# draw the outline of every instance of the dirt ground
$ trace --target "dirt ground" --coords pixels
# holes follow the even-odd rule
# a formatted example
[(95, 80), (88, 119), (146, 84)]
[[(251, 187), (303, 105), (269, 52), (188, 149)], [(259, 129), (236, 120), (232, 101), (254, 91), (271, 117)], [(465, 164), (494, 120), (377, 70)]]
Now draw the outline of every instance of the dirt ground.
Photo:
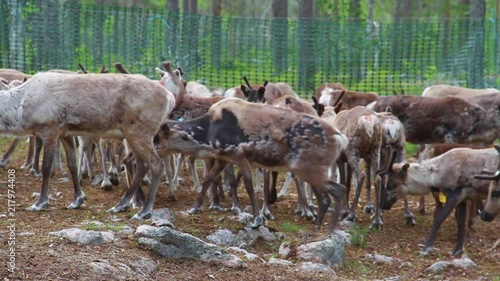
[[(115, 280), (114, 276), (95, 276), (85, 264), (98, 260), (125, 260), (141, 257), (147, 257), (157, 262), (159, 270), (150, 276), (149, 280), (333, 280), (334, 276), (316, 273), (302, 273), (293, 267), (271, 266), (258, 261), (249, 261), (242, 257), (246, 264), (244, 269), (234, 269), (188, 260), (175, 260), (162, 258), (139, 247), (133, 235), (120, 236), (119, 240), (110, 244), (95, 246), (82, 246), (51, 236), (49, 232), (74, 227), (85, 221), (101, 221), (111, 230), (116, 226), (128, 225), (134, 227), (150, 222), (128, 220), (137, 210), (115, 215), (108, 214), (106, 210), (114, 206), (127, 188), (123, 177), (119, 186), (108, 192), (90, 186), (88, 180), (84, 181), (84, 189), (87, 198), (83, 207), (77, 211), (64, 208), (70, 203), (73, 193), (71, 183), (60, 181), (61, 175), (56, 175), (50, 182), (50, 193), (57, 200), (50, 200), (51, 210), (39, 212), (30, 212), (24, 209), (37, 201), (30, 195), (40, 190), (41, 178), (29, 176), (26, 171), (19, 168), (24, 160), (27, 144), (23, 142), (17, 150), (8, 168), (16, 169), (15, 209), (16, 227), (16, 271), (12, 274), (7, 271), (9, 222), (5, 216), (8, 205), (7, 196), (8, 170), (0, 170), (0, 272), (1, 280)], [(478, 266), (474, 269), (465, 270), (450, 268), (438, 275), (427, 272), (426, 268), (439, 260), (452, 260), (449, 253), (454, 246), (456, 237), (456, 226), (452, 216), (441, 227), (435, 245), (436, 251), (428, 257), (420, 257), (419, 253), (428, 235), (432, 221), (432, 215), (423, 216), (417, 213), (417, 198), (412, 198), (411, 207), (416, 216), (417, 226), (404, 226), (402, 202), (398, 202), (394, 209), (384, 214), (384, 229), (380, 231), (369, 231), (370, 215), (362, 213), (363, 199), (359, 205), (356, 236), (364, 236), (364, 242), (347, 247), (345, 267), (335, 270), (338, 280), (372, 280), (399, 276), (403, 280), (500, 280), (500, 248), (490, 249), (499, 237), (500, 223), (498, 219), (491, 223), (485, 223), (476, 218), (470, 237), (466, 244), (466, 253)], [(259, 241), (247, 250), (267, 260), (277, 256), (279, 245), (283, 242), (300, 243), (319, 239), (327, 234), (325, 226), (319, 231), (314, 229), (311, 221), (292, 215), (297, 197), (293, 192), (270, 209), (277, 219), (268, 222), (268, 227), (287, 234), (284, 240), (273, 242)], [(206, 236), (218, 229), (228, 228), (233, 231), (243, 227), (237, 223), (223, 218), (230, 216), (228, 212), (220, 213), (209, 211), (206, 203), (203, 214), (191, 216), (177, 215), (173, 223), (178, 230), (192, 234), (206, 241)], [(177, 194), (177, 202), (170, 202), (167, 197), (167, 186), (162, 184), (157, 195), (155, 208), (168, 207), (177, 213), (188, 209), (195, 197), (187, 169), (182, 175), (184, 180)], [(376, 253), (389, 256), (411, 264), (403, 266), (374, 264), (363, 257), (368, 253)], [(0, 143), (0, 152), (5, 152), (11, 138), (1, 138)], [(433, 212), (432, 198), (428, 197), (427, 214)], [(246, 203), (246, 195), (241, 187), (240, 194)], [(230, 207), (227, 196), (223, 206)], [(141, 280), (139, 277), (126, 280)]]

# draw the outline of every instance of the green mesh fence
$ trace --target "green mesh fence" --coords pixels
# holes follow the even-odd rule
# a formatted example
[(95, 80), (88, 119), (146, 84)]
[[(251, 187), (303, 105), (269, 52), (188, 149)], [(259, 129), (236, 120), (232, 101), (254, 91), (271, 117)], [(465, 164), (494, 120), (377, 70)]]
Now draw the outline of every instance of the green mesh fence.
[(427, 23), (412, 21), (394, 24), (360, 21), (341, 22), (316, 19), (297, 21), (283, 19), (263, 20), (250, 18), (216, 17), (178, 13), (161, 10), (93, 5), (84, 5), (76, 1), (34, 1), (2, 0), (0, 7), (0, 67), (17, 69), (30, 73), (56, 68), (75, 70), (78, 62), (97, 72), (103, 64), (111, 69), (114, 62), (121, 61), (132, 73), (141, 73), (152, 78), (156, 77), (153, 68), (166, 59), (183, 68), (187, 80), (196, 79), (211, 87), (231, 87), (241, 84), (243, 75), (247, 75), (252, 83), (261, 83), (265, 80), (288, 83), (303, 96), (311, 94), (322, 82), (341, 82), (352, 90), (371, 91), (386, 94), (402, 89), (411, 94), (419, 94), (427, 86), (439, 83), (445, 83), (475, 88), (488, 87), (499, 87), (500, 54), (498, 20), (434, 22)]

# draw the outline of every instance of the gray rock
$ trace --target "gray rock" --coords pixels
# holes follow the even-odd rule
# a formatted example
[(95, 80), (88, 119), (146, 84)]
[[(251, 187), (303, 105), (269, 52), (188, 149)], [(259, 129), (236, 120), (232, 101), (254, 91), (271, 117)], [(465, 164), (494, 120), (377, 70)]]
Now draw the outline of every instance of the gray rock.
[(390, 264), (388, 265), (390, 265), (394, 263), (396, 261), (392, 258), (387, 256), (376, 254), (365, 254), (365, 258), (376, 263)]
[(274, 258), (270, 258), (269, 262), (267, 263), (272, 264), (284, 266), (292, 266), (293, 264), (293, 262), (287, 260)]
[(171, 221), (167, 219), (153, 218), (152, 225), (159, 227), (164, 226), (172, 228), (176, 228), (175, 227)]
[(206, 237), (208, 241), (212, 243), (217, 245), (232, 246), (237, 246), (241, 244), (240, 242), (239, 244), (235, 236), (230, 230), (226, 229), (221, 229), (223, 230), (218, 230), (214, 233), (209, 235)]
[(390, 277), (382, 279), (377, 279), (374, 281), (400, 281), (404, 279), (400, 276), (393, 276), (391, 277)]
[(352, 235), (349, 233), (339, 229), (336, 229), (333, 235), (336, 235), (343, 239), (345, 243), (349, 246), (351, 245)]
[(155, 220), (156, 219), (165, 219), (170, 221), (174, 220), (175, 217), (173, 211), (168, 208), (163, 208), (159, 209), (156, 209), (153, 211), (152, 218), (153, 223)]
[(304, 272), (308, 272), (327, 273), (334, 273), (334, 271), (328, 266), (324, 264), (315, 263), (311, 262), (303, 262), (299, 264), (299, 269)]
[(108, 277), (114, 280), (125, 280), (138, 279), (142, 280), (151, 276), (151, 274), (158, 270), (158, 264), (150, 259), (142, 257), (136, 258), (138, 259), (128, 261), (110, 260), (100, 259), (92, 261), (89, 265), (91, 271), (96, 274), (100, 277)]
[(273, 241), (277, 239), (269, 230), (267, 227), (261, 226), (259, 228), (255, 229), (248, 228), (246, 227), (242, 230), (238, 231), (236, 235), (236, 239), (237, 243), (241, 246), (243, 243), (247, 245), (251, 245), (255, 243), (257, 239), (261, 238), (266, 241)]
[(213, 244), (207, 243), (196, 237), (189, 234), (183, 233), (167, 227), (155, 227), (147, 225), (140, 225), (135, 232), (135, 237), (138, 238), (138, 243), (145, 248), (154, 252), (164, 257), (173, 258), (185, 258), (199, 260), (207, 262), (219, 264), (230, 267), (239, 268), (244, 266), (243, 260), (234, 255), (230, 254), (225, 250)]
[(252, 260), (259, 259), (264, 262), (266, 261), (264, 260), (257, 255), (249, 252), (245, 250), (238, 247), (228, 247), (227, 249), (232, 252), (237, 253), (243, 254), (248, 260)]
[(118, 232), (119, 234), (128, 235), (134, 233), (134, 228), (131, 227), (127, 225), (123, 226), (122, 226), (120, 230)]
[(345, 258), (345, 244), (344, 239), (336, 235), (334, 235), (329, 238), (319, 241), (305, 244), (297, 246), (296, 256), (298, 260), (309, 261), (319, 263), (324, 263), (330, 266), (342, 266), (344, 262)]
[(71, 228), (69, 229), (64, 229), (60, 231), (56, 232), (49, 232), (50, 235), (54, 235), (59, 237), (63, 237), (75, 243), (86, 244), (100, 244), (112, 242), (116, 239), (115, 238), (112, 232), (104, 231), (86, 231), (76, 228)]
[(426, 270), (435, 273), (439, 273), (443, 271), (451, 265), (451, 262), (447, 261), (439, 261), (435, 263), (427, 268)]
[(288, 242), (285, 242), (281, 244), (279, 248), (278, 254), (283, 257), (287, 257), (289, 254), (291, 250), (290, 245)]
[(473, 268), (477, 267), (477, 264), (470, 259), (466, 257), (462, 257), (464, 258), (457, 259), (453, 259), (452, 262), (451, 262), (454, 267), (465, 269)]

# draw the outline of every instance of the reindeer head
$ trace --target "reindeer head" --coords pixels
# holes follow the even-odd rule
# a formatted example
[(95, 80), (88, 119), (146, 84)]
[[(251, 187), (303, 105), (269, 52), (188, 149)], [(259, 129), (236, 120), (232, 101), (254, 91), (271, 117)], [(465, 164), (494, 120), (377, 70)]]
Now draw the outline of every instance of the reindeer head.
[(402, 163), (394, 164), (398, 152), (389, 147), (385, 149), (389, 149), (389, 153), (391, 156), (388, 166), (381, 170), (377, 171), (377, 173), (382, 179), (381, 194), (381, 198), (380, 207), (384, 210), (390, 210), (399, 197), (398, 194), (404, 193), (406, 179), (408, 174), (408, 170), (411, 164), (406, 163)]
[(173, 70), (170, 62), (162, 62), (162, 67), (166, 70), (164, 71), (158, 68), (155, 68), (156, 72), (160, 75), (161, 79), (160, 80), (160, 84), (162, 85), (175, 96), (176, 100), (175, 108), (179, 105), (182, 100), (184, 95), (187, 95), (187, 93), (184, 82), (181, 75), (181, 71), (178, 69)]
[(240, 88), (245, 96), (246, 100), (254, 103), (265, 102), (264, 93), (265, 95), (265, 87), (266, 87), (268, 83), (267, 79), (264, 83), (262, 87), (261, 85), (258, 89), (254, 89), (249, 82), (247, 77), (245, 76), (244, 75), (243, 79), (245, 82), (247, 86), (246, 86), (242, 84)]
[[(489, 188), (487, 202), (484, 209), (480, 214), (481, 220), (489, 222), (489, 221), (493, 221), (496, 216), (500, 211), (500, 158), (496, 173), (493, 175), (483, 175), (486, 174), (492, 174), (488, 172), (485, 172), (480, 175), (473, 176), (476, 179), (491, 180)], [(495, 147), (498, 152), (500, 157), (500, 145), (495, 145)]]

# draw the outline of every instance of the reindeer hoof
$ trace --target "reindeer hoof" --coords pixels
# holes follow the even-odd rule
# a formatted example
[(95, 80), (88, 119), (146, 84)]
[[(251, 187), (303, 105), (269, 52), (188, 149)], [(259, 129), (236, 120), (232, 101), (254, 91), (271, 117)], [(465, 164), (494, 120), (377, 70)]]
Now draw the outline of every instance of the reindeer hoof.
[(242, 213), (242, 211), (240, 207), (234, 207), (234, 205), (231, 209), (231, 211), (234, 215), (238, 215)]
[(111, 191), (113, 186), (111, 182), (112, 181), (106, 180), (105, 180), (101, 183), (100, 187), (105, 191)]
[(419, 255), (421, 256), (419, 257), (424, 257), (429, 255), (432, 251), (432, 247), (425, 247), (423, 251), (421, 251)]
[[(25, 163), (19, 168), (24, 169), (30, 169), (32, 166), (32, 164), (30, 163)], [(7, 164), (6, 162), (5, 164)]]
[(32, 168), (31, 168), (28, 174), (32, 176), (39, 177), (42, 175), (36, 170)]
[(135, 209), (142, 209), (143, 205), (144, 205), (142, 200), (133, 200), (132, 204), (132, 208)]
[(31, 211), (40, 211), (45, 209), (49, 209), (50, 207), (49, 203), (47, 202), (43, 202), (41, 203), (37, 202), (31, 206), (26, 208), (26, 210)]
[(247, 225), (248, 228), (255, 229), (259, 227), (262, 223), (263, 221), (263, 217), (261, 216), (259, 216), (255, 218), (253, 222)]
[(364, 212), (370, 214), (374, 213), (374, 207), (372, 203), (367, 203), (367, 204), (364, 208)]
[(372, 222), (371, 227), (370, 225), (370, 230), (382, 230), (383, 228), (383, 223), (381, 222)]
[(200, 208), (192, 208), (188, 210), (187, 213), (190, 214), (200, 214), (202, 213), (202, 209)]
[(451, 253), (451, 255), (456, 257), (460, 256), (464, 253), (463, 248), (459, 248), (461, 249), (454, 249)]
[(169, 201), (172, 202), (177, 202), (177, 200), (175, 196), (176, 195), (169, 195), (168, 198)]
[(213, 204), (215, 205), (210, 205), (209, 210), (221, 212), (222, 211), (226, 211), (224, 210), (226, 209), (221, 206), (217, 204)]
[(80, 198), (78, 198), (74, 201), (68, 206), (66, 207), (69, 209), (78, 209), (83, 204), (84, 200), (84, 198), (82, 197)]
[(118, 186), (119, 184), (119, 180), (116, 176), (116, 178), (110, 178), (111, 184), (114, 186)]
[(130, 207), (129, 205), (117, 205), (112, 208), (106, 211), (110, 213), (115, 213), (127, 211)]
[(263, 210), (261, 211), (262, 215), (263, 216), (268, 220), (275, 220), (275, 218), (271, 213), (269, 210)]
[(152, 183), (151, 182), (148, 178), (146, 178), (142, 180), (142, 185), (147, 186), (148, 186)]
[(356, 218), (356, 214), (354, 212), (350, 212), (345, 218), (345, 220), (352, 222), (355, 222)]
[(150, 211), (146, 212), (142, 212), (142, 211), (134, 215), (131, 219), (132, 220), (146, 220), (150, 218), (151, 218), (151, 213)]
[(405, 225), (414, 227), (416, 224), (416, 222), (413, 215), (405, 215), (404, 220), (405, 218)]

